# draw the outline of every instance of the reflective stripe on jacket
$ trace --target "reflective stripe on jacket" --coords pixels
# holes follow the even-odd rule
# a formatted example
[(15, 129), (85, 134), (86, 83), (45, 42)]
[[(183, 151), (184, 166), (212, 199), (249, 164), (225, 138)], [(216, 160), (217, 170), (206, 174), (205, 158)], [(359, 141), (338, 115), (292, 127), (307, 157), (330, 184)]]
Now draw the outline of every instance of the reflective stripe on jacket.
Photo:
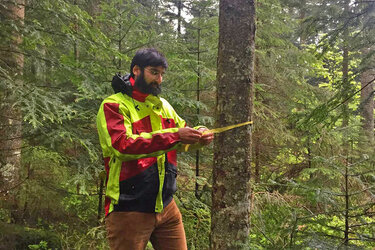
[(177, 173), (176, 164), (176, 150), (181, 144), (178, 132), (179, 128), (185, 127), (185, 121), (179, 117), (172, 107), (166, 100), (149, 94), (145, 99), (133, 97), (120, 92), (105, 99), (101, 105), (97, 117), (97, 126), (107, 174), (105, 211), (106, 215), (113, 211), (161, 212), (163, 208), (172, 200), (173, 194), (176, 190), (176, 177)]

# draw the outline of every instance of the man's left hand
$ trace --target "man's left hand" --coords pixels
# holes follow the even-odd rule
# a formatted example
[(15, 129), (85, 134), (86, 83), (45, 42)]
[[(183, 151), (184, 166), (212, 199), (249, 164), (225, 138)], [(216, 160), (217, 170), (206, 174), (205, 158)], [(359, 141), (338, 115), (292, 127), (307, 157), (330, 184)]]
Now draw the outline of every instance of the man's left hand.
[(212, 142), (214, 138), (214, 134), (212, 133), (203, 134), (203, 132), (209, 130), (206, 128), (199, 128), (198, 131), (200, 131), (203, 135), (201, 137), (199, 140), (199, 143), (202, 145), (207, 145), (211, 143)]

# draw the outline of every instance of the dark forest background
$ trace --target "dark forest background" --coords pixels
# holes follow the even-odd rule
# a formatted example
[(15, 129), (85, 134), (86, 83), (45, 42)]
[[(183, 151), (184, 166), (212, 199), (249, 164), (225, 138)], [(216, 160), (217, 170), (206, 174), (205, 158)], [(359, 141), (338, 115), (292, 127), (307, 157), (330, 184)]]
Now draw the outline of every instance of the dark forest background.
[[(219, 33), (218, 14), (219, 0), (1, 0), (0, 8), (0, 249), (108, 249), (103, 222), (104, 168), (95, 125), (96, 114), (102, 100), (113, 93), (110, 82), (116, 72), (126, 73), (136, 50), (143, 47), (157, 47), (168, 59), (169, 67), (164, 79), (162, 95), (191, 126), (202, 124), (210, 128), (215, 127), (216, 75)], [(375, 245), (374, 85), (375, 73), (374, 49), (375, 31), (375, 1), (323, 0), (258, 0), (256, 4), (255, 70), (252, 156), (250, 238), (248, 249), (373, 249)], [(211, 211), (213, 146), (200, 151), (180, 154), (179, 163), (178, 191), (174, 197), (182, 212), (189, 249), (209, 249)], [(231, 102), (239, 102), (234, 95)]]

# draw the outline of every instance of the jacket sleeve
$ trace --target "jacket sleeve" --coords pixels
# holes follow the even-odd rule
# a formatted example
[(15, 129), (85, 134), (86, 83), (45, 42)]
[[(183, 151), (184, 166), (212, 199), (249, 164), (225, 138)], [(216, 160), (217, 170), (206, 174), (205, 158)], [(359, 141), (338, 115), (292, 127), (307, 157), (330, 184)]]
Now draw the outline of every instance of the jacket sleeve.
[(122, 161), (129, 161), (137, 159), (158, 156), (175, 149), (179, 146), (180, 138), (178, 132), (178, 128), (171, 128), (155, 131), (149, 133), (143, 132), (139, 134), (132, 134), (132, 127), (129, 113), (124, 104), (103, 102), (99, 110), (97, 117), (97, 127), (101, 146), (103, 150), (104, 157), (114, 155)]
[[(186, 127), (187, 125), (185, 121), (178, 115), (170, 104), (166, 102), (165, 105), (167, 105), (168, 109), (171, 110), (173, 118), (175, 121), (176, 127), (181, 128)], [(199, 149), (203, 147), (204, 146), (198, 143), (192, 144), (184, 144), (182, 143), (178, 146), (177, 151), (181, 152), (192, 151)], [(195, 126), (194, 129), (206, 128), (205, 126), (199, 125), (197, 126)]]

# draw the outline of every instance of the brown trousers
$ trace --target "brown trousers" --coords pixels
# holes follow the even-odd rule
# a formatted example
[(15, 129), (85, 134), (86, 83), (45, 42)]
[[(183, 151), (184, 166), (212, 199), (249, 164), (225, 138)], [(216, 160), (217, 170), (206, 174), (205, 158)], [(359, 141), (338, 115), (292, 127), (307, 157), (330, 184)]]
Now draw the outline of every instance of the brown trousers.
[(150, 240), (155, 250), (187, 250), (186, 238), (181, 214), (174, 200), (163, 209), (162, 213), (125, 212), (113, 212), (108, 215), (105, 221), (107, 232), (107, 237), (111, 250), (144, 250), (149, 240)]

